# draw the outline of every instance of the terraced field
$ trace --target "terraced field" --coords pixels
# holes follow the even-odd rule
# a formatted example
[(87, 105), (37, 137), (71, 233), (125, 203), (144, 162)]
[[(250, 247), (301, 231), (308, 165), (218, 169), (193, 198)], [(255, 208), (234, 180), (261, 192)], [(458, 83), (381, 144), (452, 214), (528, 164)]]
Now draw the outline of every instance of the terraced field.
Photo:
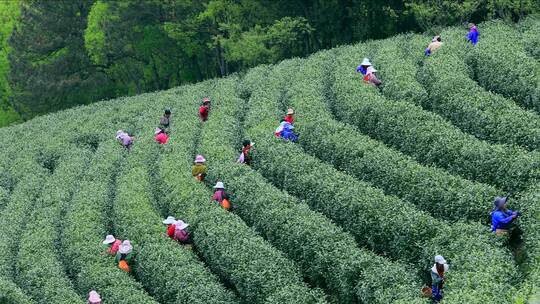
[[(434, 254), (443, 254), (451, 266), (446, 280), (444, 303), (537, 303), (540, 299), (540, 66), (538, 54), (540, 19), (529, 19), (515, 26), (492, 21), (480, 25), (481, 39), (476, 48), (466, 44), (462, 28), (448, 28), (441, 33), (445, 45), (428, 59), (422, 53), (430, 37), (412, 33), (322, 52), (305, 59), (292, 59), (273, 66), (260, 66), (242, 74), (160, 92), (101, 102), (41, 117), (0, 131), (0, 303), (85, 303), (88, 290), (96, 289), (106, 303), (429, 303), (419, 294), (422, 286), (430, 283), (429, 272)], [(489, 224), (493, 197), (513, 192), (509, 207), (523, 212), (514, 237), (510, 241), (491, 234)], [(130, 275), (115, 267), (113, 259), (103, 254), (101, 240), (110, 233), (134, 243), (135, 261)], [(189, 222), (194, 244), (192, 250), (168, 239), (161, 219), (170, 214)], [(295, 108), (299, 143), (278, 141), (273, 132), (288, 107)], [(384, 84), (382, 91), (363, 82), (354, 69), (366, 55), (374, 63)], [(161, 147), (152, 138), (164, 107), (172, 109), (171, 141)], [(223, 181), (237, 209), (228, 213), (210, 201), (213, 183)], [(210, 169), (206, 183), (197, 183), (189, 171), (196, 154), (204, 154)], [(245, 137), (255, 142), (252, 166), (235, 163)], [(114, 134), (120, 128), (136, 135), (130, 153), (115, 142)], [(208, 96), (213, 102), (208, 122), (201, 123), (197, 115), (197, 101)]]

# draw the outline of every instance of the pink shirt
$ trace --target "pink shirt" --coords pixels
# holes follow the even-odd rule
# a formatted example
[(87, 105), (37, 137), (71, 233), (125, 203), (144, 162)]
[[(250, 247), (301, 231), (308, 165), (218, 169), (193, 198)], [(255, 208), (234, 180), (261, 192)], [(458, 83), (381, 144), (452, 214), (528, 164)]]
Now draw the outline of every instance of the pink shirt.
[(155, 139), (159, 144), (163, 144), (167, 143), (167, 142), (169, 138), (166, 133), (161, 133), (157, 135), (156, 134)]
[(108, 253), (112, 255), (115, 255), (119, 249), (120, 245), (121, 245), (122, 241), (118, 239), (116, 239), (109, 248)]

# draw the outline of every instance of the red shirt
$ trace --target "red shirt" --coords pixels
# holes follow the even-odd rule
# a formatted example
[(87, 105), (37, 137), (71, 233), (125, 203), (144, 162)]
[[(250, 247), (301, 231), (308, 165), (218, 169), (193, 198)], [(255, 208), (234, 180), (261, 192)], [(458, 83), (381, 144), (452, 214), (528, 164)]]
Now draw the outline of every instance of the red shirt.
[(209, 111), (209, 106), (204, 105), (199, 108), (199, 114), (201, 118), (201, 120), (206, 121), (208, 117)]
[(175, 228), (176, 228), (175, 224), (170, 224), (167, 228), (167, 234), (170, 238), (174, 238)]
[(163, 133), (160, 133), (155, 136), (155, 139), (159, 144), (163, 144), (167, 143), (167, 142), (169, 138), (167, 134)]
[(283, 119), (287, 122), (291, 124), (293, 124), (294, 120), (294, 119), (293, 115), (289, 115), (291, 114), (288, 115)]

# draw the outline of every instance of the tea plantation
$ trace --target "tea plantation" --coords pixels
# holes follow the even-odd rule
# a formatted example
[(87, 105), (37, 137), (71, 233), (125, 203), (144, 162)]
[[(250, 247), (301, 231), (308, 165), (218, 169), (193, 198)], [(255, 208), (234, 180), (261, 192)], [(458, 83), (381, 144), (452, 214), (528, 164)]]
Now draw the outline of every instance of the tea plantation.
[[(158, 92), (111, 100), (39, 117), (25, 123), (0, 130), (0, 303), (85, 303), (89, 290), (97, 289), (104, 303), (281, 303), (430, 303), (419, 291), (430, 282), (429, 270), (437, 253), (443, 255), (450, 264), (443, 303), (540, 303), (540, 19), (530, 18), (513, 26), (495, 20), (479, 25), (480, 42), (474, 47), (465, 40), (466, 30), (456, 27), (442, 30), (443, 47), (427, 58), (423, 52), (432, 37), (413, 33), (324, 51), (305, 59), (292, 59), (273, 66), (260, 66), (242, 74)], [(523, 213), (510, 240), (490, 232), (490, 214), (494, 197), (512, 192), (508, 207)], [(135, 258), (129, 274), (116, 267), (113, 257), (105, 255), (101, 242), (107, 233), (133, 241)], [(170, 214), (187, 222), (193, 239), (192, 249), (169, 240), (161, 220)], [(274, 131), (289, 106), (295, 109), (295, 129), (301, 138), (296, 144), (276, 139)], [(380, 90), (364, 82), (354, 69), (364, 57), (369, 57), (384, 84)], [(164, 108), (173, 110), (169, 143), (159, 146), (152, 137)], [(231, 213), (210, 202), (215, 181), (223, 181), (235, 208)], [(205, 156), (209, 170), (205, 184), (191, 177), (191, 167), (196, 154)], [(255, 141), (252, 166), (236, 163), (243, 139)], [(198, 102), (205, 96), (213, 100), (209, 120), (203, 124), (197, 115)], [(124, 150), (115, 139), (117, 129), (125, 130), (136, 137), (131, 151)]]

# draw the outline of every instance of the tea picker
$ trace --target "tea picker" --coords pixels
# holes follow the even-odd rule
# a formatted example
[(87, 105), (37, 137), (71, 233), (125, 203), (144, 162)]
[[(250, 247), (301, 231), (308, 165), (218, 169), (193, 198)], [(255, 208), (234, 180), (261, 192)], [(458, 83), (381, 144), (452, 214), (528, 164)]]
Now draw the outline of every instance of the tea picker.
[(211, 199), (211, 201), (215, 201), (217, 203), (222, 207), (227, 210), (230, 210), (231, 207), (227, 193), (225, 191), (223, 182), (217, 182), (215, 186), (213, 187), (215, 191)]
[(368, 83), (370, 83), (376, 86), (377, 87), (379, 87), (382, 83), (379, 79), (376, 73), (378, 72), (372, 65), (368, 58), (364, 58), (361, 64), (357, 67), (356, 71), (361, 72), (363, 76), (364, 74), (363, 80)]
[(432, 298), (435, 302), (439, 302), (443, 297), (443, 288), (445, 280), (445, 275), (449, 268), (449, 266), (443, 256), (439, 255), (434, 257), (435, 263), (431, 269), (432, 289)]
[(207, 167), (205, 164), (205, 158), (201, 155), (197, 155), (195, 159), (195, 163), (192, 167), (192, 176), (201, 182), (204, 181), (208, 171)]
[(111, 255), (116, 255), (122, 242), (122, 240), (118, 239), (117, 239), (112, 235), (107, 235), (104, 241), (102, 242), (107, 248), (106, 252)]
[(127, 132), (125, 132), (122, 130), (118, 130), (116, 133), (116, 139), (122, 146), (128, 150), (130, 150), (134, 140), (134, 137), (130, 136)]
[(286, 141), (290, 141), (294, 142), (298, 141), (298, 137), (294, 132), (294, 126), (291, 124), (285, 121), (281, 121), (280, 126), (276, 129), (275, 134), (277, 137), (282, 138)]
[(479, 37), (479, 33), (477, 27), (474, 23), (469, 23), (469, 32), (466, 37), (472, 44), (472, 45), (476, 45), (478, 43)]
[(210, 109), (210, 99), (208, 98), (203, 98), (202, 103), (202, 104), (199, 108), (199, 116), (202, 122), (203, 120), (203, 122), (207, 121)]
[(252, 148), (254, 145), (254, 143), (249, 140), (244, 140), (242, 150), (237, 162), (245, 164), (250, 165), (252, 160), (250, 152)]
[(492, 231), (499, 235), (508, 235), (510, 229), (511, 229), (513, 221), (520, 215), (519, 213), (508, 209), (507, 208), (508, 195), (504, 197), (496, 197), (494, 201), (494, 209), (491, 214), (492, 220), (491, 232)]
[(434, 37), (431, 42), (428, 46), (425, 51), (425, 55), (428, 56), (429, 56), (434, 52), (440, 48), (443, 44), (443, 43), (440, 36), (438, 35)]
[(169, 137), (166, 133), (164, 129), (158, 128), (156, 128), (155, 131), (155, 138), (154, 136), (155, 141), (162, 145), (167, 143), (169, 139)]
[(284, 119), (283, 120), (291, 124), (295, 123), (294, 122), (294, 110), (292, 108), (288, 108), (287, 113)]
[(164, 111), (164, 115), (160, 118), (160, 128), (164, 130), (167, 133), (171, 130), (169, 129), (170, 125), (171, 110), (167, 109)]
[(89, 292), (89, 294), (87, 302), (89, 304), (99, 304), (103, 303), (101, 301), (100, 295), (94, 290), (93, 290)]
[(162, 222), (167, 225), (167, 234), (170, 238), (183, 244), (191, 244), (191, 239), (188, 231), (187, 230), (188, 224), (181, 220), (176, 220), (173, 216), (169, 216), (164, 220)]
[(132, 254), (133, 248), (129, 240), (124, 240), (120, 246), (116, 256), (116, 264), (117, 262), (119, 268), (129, 273), (130, 269), (129, 265), (131, 264), (132, 260)]

